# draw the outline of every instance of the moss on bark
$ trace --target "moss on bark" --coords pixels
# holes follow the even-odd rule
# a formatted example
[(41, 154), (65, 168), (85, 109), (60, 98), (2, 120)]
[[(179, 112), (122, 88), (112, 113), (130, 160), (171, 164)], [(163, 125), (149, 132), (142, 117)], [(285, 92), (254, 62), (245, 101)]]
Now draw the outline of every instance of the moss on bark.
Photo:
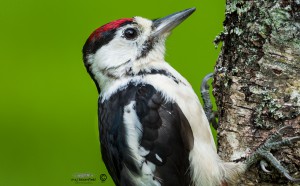
[[(220, 156), (225, 160), (229, 161), (233, 161), (245, 156), (249, 153), (253, 152), (269, 135), (281, 126), (286, 125), (292, 125), (295, 129), (295, 135), (299, 135), (300, 127), (300, 0), (269, 0), (265, 1), (257, 0), (227, 0), (226, 13), (226, 18), (224, 22), (224, 31), (216, 38), (215, 42), (223, 42), (222, 50), (215, 67), (214, 88), (214, 93), (219, 111), (218, 148)], [(248, 185), (280, 185), (289, 183), (283, 177), (274, 170), (271, 174), (267, 174), (261, 171), (257, 166), (253, 166), (243, 178), (241, 183)], [(280, 150), (274, 154), (294, 177), (299, 177), (300, 171), (300, 143), (293, 148)]]

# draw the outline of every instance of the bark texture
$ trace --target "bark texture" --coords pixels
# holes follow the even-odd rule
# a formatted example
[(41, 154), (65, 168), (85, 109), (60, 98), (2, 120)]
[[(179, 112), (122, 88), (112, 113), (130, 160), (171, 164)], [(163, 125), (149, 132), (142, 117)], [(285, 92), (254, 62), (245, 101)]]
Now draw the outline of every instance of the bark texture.
[[(226, 18), (224, 22), (224, 31), (216, 39), (216, 43), (223, 41), (222, 51), (215, 67), (214, 85), (214, 94), (217, 104), (219, 117), (218, 140), (218, 145), (219, 154), (223, 160), (234, 161), (246, 156), (254, 151), (261, 144), (277, 129), (285, 125), (291, 125), (295, 128), (291, 135), (300, 135), (300, 13), (300, 0), (227, 0), (226, 11)], [(240, 185), (292, 185), (273, 168), (267, 167), (274, 171), (270, 174), (265, 173), (255, 164), (242, 178)], [(300, 146), (299, 142), (291, 148), (283, 148), (273, 153), (283, 166), (288, 169), (290, 174), (296, 178), (300, 178)]]

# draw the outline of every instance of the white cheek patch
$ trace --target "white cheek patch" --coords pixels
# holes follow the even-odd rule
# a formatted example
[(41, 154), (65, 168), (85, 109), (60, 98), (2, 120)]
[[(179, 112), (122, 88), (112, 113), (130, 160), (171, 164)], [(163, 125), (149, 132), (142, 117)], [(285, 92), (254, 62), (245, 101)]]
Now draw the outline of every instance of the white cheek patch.
[[(152, 21), (144, 18), (138, 17), (134, 17), (136, 24), (127, 25), (116, 31), (113, 39), (108, 43), (100, 48), (93, 56), (93, 60), (89, 60), (93, 65), (93, 69), (97, 69), (97, 71), (114, 69), (114, 71), (109, 72), (113, 74), (113, 75), (120, 76), (125, 73), (127, 68), (126, 63), (129, 61), (134, 61), (137, 57), (141, 51), (144, 42), (148, 40), (152, 30), (151, 25), (152, 27)], [(136, 27), (139, 31), (139, 36), (134, 40), (127, 40), (124, 36), (124, 30), (132, 27)]]
[[(101, 69), (106, 69), (116, 67), (121, 65), (129, 60), (134, 59), (134, 55), (135, 57), (137, 55), (137, 51), (136, 46), (132, 45), (128, 45), (128, 43), (124, 39), (119, 36), (121, 38), (116, 38), (106, 45), (100, 48), (95, 54), (95, 60), (93, 61), (97, 62), (97, 66)], [(115, 36), (118, 37), (118, 35)]]

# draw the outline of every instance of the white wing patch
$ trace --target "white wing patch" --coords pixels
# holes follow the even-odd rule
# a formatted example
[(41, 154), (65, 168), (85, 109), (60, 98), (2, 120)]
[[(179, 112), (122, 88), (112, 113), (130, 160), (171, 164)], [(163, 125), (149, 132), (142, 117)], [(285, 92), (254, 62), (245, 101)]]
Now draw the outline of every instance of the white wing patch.
[(128, 145), (134, 158), (139, 165), (139, 167), (144, 160), (144, 159), (139, 153), (139, 142), (142, 136), (142, 126), (139, 120), (135, 110), (135, 101), (131, 101), (129, 104), (124, 107), (124, 116), (123, 114), (124, 125), (126, 129), (126, 136)]
[(139, 149), (139, 155), (144, 156), (148, 155), (150, 152), (150, 151), (145, 149), (145, 148), (140, 146)]
[[(132, 180), (137, 184), (135, 185), (148, 186), (158, 186), (162, 185), (157, 180), (154, 175), (155, 168), (156, 168), (154, 164), (149, 161), (145, 160), (144, 156), (146, 156), (151, 151), (144, 149), (146, 148), (141, 147), (139, 143), (142, 136), (143, 128), (142, 130), (142, 125), (139, 120), (135, 110), (136, 101), (131, 101), (129, 104), (124, 107), (124, 113), (123, 117), (124, 125), (126, 129), (126, 134), (127, 142), (131, 152), (132, 157), (133, 157), (137, 164), (141, 169), (141, 171), (142, 175), (140, 177), (136, 177), (136, 175), (132, 175), (128, 169), (126, 169), (127, 173), (127, 175), (132, 177)], [(161, 159), (159, 156), (158, 157)]]
[(158, 154), (155, 154), (156, 159), (162, 163), (162, 159), (161, 158)]

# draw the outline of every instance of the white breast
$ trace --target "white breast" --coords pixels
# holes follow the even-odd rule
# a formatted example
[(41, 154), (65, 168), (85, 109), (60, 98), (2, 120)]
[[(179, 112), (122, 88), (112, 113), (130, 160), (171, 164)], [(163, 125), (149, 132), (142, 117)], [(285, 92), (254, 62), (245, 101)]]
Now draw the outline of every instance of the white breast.
[(171, 73), (175, 77), (180, 80), (179, 83), (175, 82), (172, 78), (159, 74), (153, 74), (142, 76), (123, 78), (121, 80), (117, 80), (111, 83), (109, 87), (106, 88), (101, 95), (103, 99), (102, 101), (109, 98), (111, 94), (112, 94), (122, 87), (126, 87), (129, 82), (143, 83), (151, 85), (161, 92), (164, 97), (167, 101), (176, 102), (179, 106), (189, 122), (194, 136), (194, 146), (189, 155), (190, 168), (191, 175), (195, 185), (200, 186), (200, 185), (207, 186), (214, 186), (220, 184), (224, 174), (224, 169), (222, 163), (217, 154), (215, 145), (208, 121), (202, 108), (197, 96), (190, 85), (182, 76), (166, 63), (165, 64), (164, 69)]

